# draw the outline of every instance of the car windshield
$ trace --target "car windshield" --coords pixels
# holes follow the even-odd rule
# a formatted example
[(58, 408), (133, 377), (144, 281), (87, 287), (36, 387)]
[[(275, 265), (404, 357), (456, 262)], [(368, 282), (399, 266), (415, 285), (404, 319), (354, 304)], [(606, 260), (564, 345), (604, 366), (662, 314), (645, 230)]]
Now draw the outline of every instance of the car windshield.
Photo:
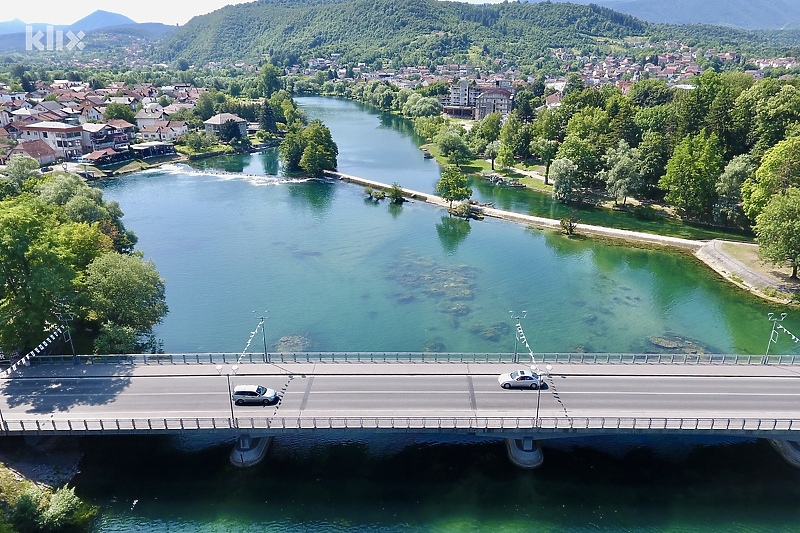
[(266, 392), (267, 389), (265, 387), (261, 386), (260, 385), (257, 389), (257, 393), (259, 396), (263, 396)]

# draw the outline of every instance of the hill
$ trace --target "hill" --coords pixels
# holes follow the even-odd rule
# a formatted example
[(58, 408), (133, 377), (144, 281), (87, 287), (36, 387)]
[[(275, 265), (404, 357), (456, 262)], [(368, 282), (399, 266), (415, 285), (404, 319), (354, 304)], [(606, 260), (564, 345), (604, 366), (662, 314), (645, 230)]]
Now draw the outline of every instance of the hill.
[(551, 49), (565, 47), (585, 54), (605, 54), (619, 49), (620, 40), (629, 37), (652, 37), (656, 39), (683, 39), (720, 48), (734, 48), (744, 52), (762, 51), (769, 45), (765, 35), (729, 28), (705, 26), (683, 27), (652, 24), (595, 4), (507, 2), (481, 5), (433, 0), (261, 0), (226, 7), (209, 14), (195, 17), (156, 44), (153, 59), (165, 62), (181, 59), (200, 65), (211, 61), (256, 63), (268, 56), (274, 62), (287, 65), (315, 57), (329, 57), (333, 53), (341, 54), (342, 62), (390, 65), (429, 65), (434, 62), (468, 63), (491, 68), (497, 58), (524, 65), (541, 65), (552, 57)]
[(70, 25), (69, 28), (74, 31), (83, 31), (87, 33), (91, 31), (118, 26), (136, 24), (136, 22), (128, 17), (123, 15), (102, 10), (97, 10), (92, 13)]
[(800, 3), (796, 0), (671, 0), (667, 2), (663, 0), (571, 0), (577, 3), (584, 4), (595, 3), (649, 22), (673, 24), (707, 24), (727, 26), (745, 29), (800, 29)]
[(228, 6), (207, 15), (195, 17), (157, 45), (157, 60), (168, 61), (183, 57), (196, 65), (212, 61), (248, 60), (257, 61), (266, 55), (291, 64), (298, 59), (340, 53), (347, 62), (368, 62), (389, 59), (408, 64), (429, 64), (433, 58), (464, 62), (479, 56), (492, 59), (506, 55), (516, 58), (536, 59), (552, 47), (596, 47), (597, 37), (616, 38), (643, 33), (648, 26), (641, 21), (596, 5), (506, 3), (490, 5), (479, 5), (431, 0), (261, 0), (257, 2)]

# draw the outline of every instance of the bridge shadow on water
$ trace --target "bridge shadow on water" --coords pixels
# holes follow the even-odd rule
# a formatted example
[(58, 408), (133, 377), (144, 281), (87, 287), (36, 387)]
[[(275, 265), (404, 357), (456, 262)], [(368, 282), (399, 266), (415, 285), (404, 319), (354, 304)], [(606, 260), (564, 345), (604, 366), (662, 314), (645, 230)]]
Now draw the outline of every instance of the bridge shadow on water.
[[(118, 395), (130, 385), (133, 369), (132, 365), (106, 365), (99, 371), (92, 367), (100, 365), (83, 365), (76, 367), (56, 365), (51, 367), (37, 367), (20, 369), (13, 377), (0, 383), (0, 392), (5, 396), (6, 402), (11, 409), (29, 404), (28, 414), (64, 412), (81, 405), (88, 406), (104, 405), (116, 399)], [(86, 380), (90, 380), (90, 386), (86, 386)]]

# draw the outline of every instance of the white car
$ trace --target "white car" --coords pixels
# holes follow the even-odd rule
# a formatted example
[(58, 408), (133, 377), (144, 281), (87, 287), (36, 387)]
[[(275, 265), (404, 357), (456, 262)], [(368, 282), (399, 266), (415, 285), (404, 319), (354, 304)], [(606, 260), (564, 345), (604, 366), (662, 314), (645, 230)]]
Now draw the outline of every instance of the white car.
[(542, 386), (543, 382), (540, 376), (536, 373), (529, 370), (520, 369), (508, 373), (502, 374), (498, 377), (498, 381), (502, 388), (507, 389), (515, 388), (534, 389), (538, 389)]
[(273, 389), (258, 385), (239, 385), (234, 388), (231, 398), (233, 402), (238, 406), (247, 404), (268, 405), (277, 401), (278, 397), (277, 392)]

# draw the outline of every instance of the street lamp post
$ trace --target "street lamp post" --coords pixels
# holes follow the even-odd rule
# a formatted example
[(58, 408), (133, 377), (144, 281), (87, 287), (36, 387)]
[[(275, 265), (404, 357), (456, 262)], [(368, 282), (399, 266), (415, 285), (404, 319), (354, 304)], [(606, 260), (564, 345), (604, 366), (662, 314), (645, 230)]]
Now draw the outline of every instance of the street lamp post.
[(762, 364), (767, 364), (770, 347), (773, 342), (777, 342), (777, 335), (776, 326), (778, 322), (782, 322), (786, 317), (788, 313), (781, 313), (779, 318), (775, 313), (768, 313), (768, 318), (772, 323), (772, 327), (770, 336), (764, 358), (762, 360)]
[(510, 311), (512, 318), (516, 321), (515, 328), (515, 336), (514, 357), (513, 359), (514, 363), (518, 363), (518, 343), (520, 339), (519, 335), (522, 330), (520, 320), (526, 317), (527, 311), (523, 311), (521, 316), (514, 316), (514, 311)]
[(265, 328), (265, 323), (266, 317), (261, 315), (259, 326), (261, 327), (262, 333), (263, 344), (264, 352), (264, 363), (269, 362), (268, 358), (267, 349), (266, 337)]
[[(237, 426), (235, 417), (234, 413), (233, 404), (232, 392), (230, 379), (231, 373), (236, 374), (239, 368), (238, 365), (232, 365), (230, 368), (230, 372), (225, 372), (226, 379), (227, 383), (228, 397), (230, 408), (231, 421), (230, 424), (232, 428)], [(222, 365), (216, 365), (216, 369), (219, 375), (222, 375), (224, 369)]]
[(70, 328), (69, 327), (69, 323), (74, 317), (74, 313), (58, 313), (57, 311), (56, 315), (58, 319), (62, 322), (65, 332), (65, 334), (70, 344), (71, 349), (72, 353), (73, 365), (77, 364), (77, 358), (74, 346)]
[[(537, 393), (536, 423), (536, 426), (539, 427), (540, 425), (539, 413), (542, 385), (544, 384), (542, 379), (538, 388)], [(546, 367), (547, 377), (549, 378), (551, 375), (552, 366), (548, 364)], [(538, 367), (534, 365), (531, 369), (536, 369), (537, 376), (541, 376), (538, 371)]]

